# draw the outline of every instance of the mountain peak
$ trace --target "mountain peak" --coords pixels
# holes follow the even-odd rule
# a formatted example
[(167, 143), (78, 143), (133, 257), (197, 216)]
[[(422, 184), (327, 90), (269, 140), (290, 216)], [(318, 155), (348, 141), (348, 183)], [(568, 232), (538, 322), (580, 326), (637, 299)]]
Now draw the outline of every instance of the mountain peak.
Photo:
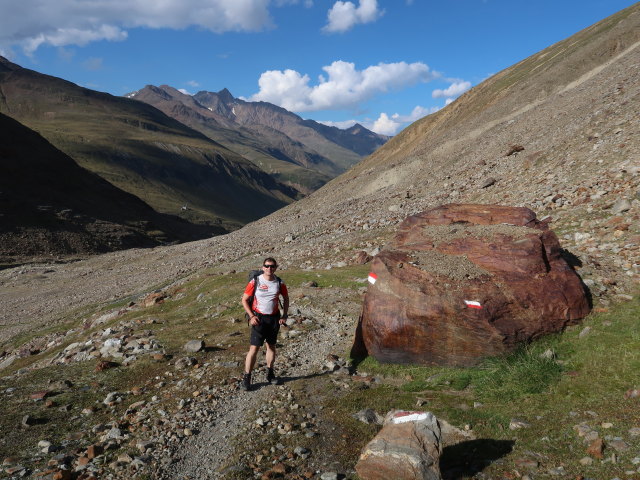
[(234, 97), (231, 93), (227, 88), (224, 88), (218, 92), (217, 93), (221, 100), (226, 103), (231, 102), (236, 99)]
[(358, 123), (356, 123), (350, 127), (345, 130), (350, 133), (354, 133), (354, 134), (364, 130), (369, 130), (365, 128), (365, 127)]

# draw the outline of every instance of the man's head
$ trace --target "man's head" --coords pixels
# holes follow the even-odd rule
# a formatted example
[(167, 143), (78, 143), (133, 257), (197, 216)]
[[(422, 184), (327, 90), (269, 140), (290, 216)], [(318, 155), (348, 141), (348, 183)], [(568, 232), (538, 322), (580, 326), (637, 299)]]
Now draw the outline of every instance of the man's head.
[(275, 273), (276, 268), (277, 270), (277, 263), (275, 259), (271, 257), (267, 257), (263, 262), (263, 271), (265, 275), (269, 278), (273, 276)]

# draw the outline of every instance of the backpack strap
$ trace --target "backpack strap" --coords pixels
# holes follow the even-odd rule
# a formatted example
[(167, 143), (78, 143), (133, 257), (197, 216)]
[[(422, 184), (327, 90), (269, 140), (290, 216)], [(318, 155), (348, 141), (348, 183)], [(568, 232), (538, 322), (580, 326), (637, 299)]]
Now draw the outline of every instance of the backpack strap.
[(254, 301), (258, 288), (259, 282), (259, 278), (260, 274), (256, 274), (253, 278), (254, 282), (254, 293), (252, 297), (251, 298), (251, 308), (253, 312), (253, 305)]

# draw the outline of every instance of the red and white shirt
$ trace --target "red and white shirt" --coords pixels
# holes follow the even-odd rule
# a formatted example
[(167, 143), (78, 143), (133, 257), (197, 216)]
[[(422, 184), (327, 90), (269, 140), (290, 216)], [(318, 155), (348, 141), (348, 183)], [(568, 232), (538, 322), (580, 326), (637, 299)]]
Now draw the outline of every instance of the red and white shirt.
[(280, 282), (280, 287), (278, 290), (278, 282), (275, 278), (271, 281), (266, 280), (262, 274), (258, 278), (258, 289), (255, 293), (255, 283), (253, 278), (247, 285), (244, 293), (253, 297), (253, 303), (251, 307), (254, 312), (269, 315), (278, 313), (278, 300), (279, 294), (286, 298), (288, 294), (287, 288), (284, 282)]

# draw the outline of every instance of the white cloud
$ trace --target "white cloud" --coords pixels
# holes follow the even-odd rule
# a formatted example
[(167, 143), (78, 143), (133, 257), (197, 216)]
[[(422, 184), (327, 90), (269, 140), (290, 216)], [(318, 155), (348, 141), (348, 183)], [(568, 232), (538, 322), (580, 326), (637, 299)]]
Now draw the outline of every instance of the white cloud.
[(186, 84), (190, 86), (195, 88), (200, 86), (200, 85), (197, 81), (191, 80), (192, 81), (187, 81)]
[(347, 1), (337, 1), (327, 13), (328, 23), (323, 27), (323, 31), (330, 33), (347, 31), (357, 24), (369, 23), (374, 21), (384, 14), (384, 11), (378, 9), (377, 0), (359, 0), (358, 8), (353, 2)]
[(387, 113), (381, 113), (379, 117), (373, 124), (370, 129), (376, 133), (387, 135), (394, 135), (398, 130), (400, 126), (400, 123), (388, 117)]
[(127, 38), (127, 29), (136, 27), (180, 29), (196, 26), (218, 33), (229, 31), (258, 31), (273, 26), (268, 9), (271, 0), (143, 0), (91, 1), (67, 0), (46, 1), (40, 0), (0, 0), (0, 50), (7, 52), (11, 46), (17, 46), (30, 55), (40, 46), (46, 44), (59, 47), (69, 45), (83, 45), (98, 40), (121, 41)]
[(452, 98), (447, 98), (445, 101), (445, 106), (450, 104), (456, 99)]
[(320, 75), (316, 86), (310, 86), (310, 77), (293, 70), (280, 71), (276, 70), (264, 72), (259, 80), (260, 91), (252, 96), (249, 100), (270, 102), (291, 111), (299, 112), (351, 108), (371, 98), (377, 94), (410, 86), (420, 82), (426, 82), (434, 78), (427, 65), (419, 62), (409, 64), (405, 62), (383, 63), (358, 71), (353, 63), (335, 60), (331, 65), (323, 67), (327, 77)]
[(435, 112), (439, 110), (439, 107), (426, 108), (421, 106), (416, 106), (409, 115), (401, 115), (397, 113), (390, 116), (384, 112), (372, 123), (365, 123), (365, 126), (376, 133), (386, 135), (394, 135), (400, 130), (409, 124), (414, 122), (425, 116)]
[(185, 95), (193, 96), (191, 95), (194, 95), (185, 89), (178, 89), (178, 91)]
[(344, 121), (318, 121), (318, 123), (324, 124), (324, 125), (336, 127), (342, 129), (347, 129), (358, 123), (356, 120), (348, 120)]
[(471, 83), (467, 81), (456, 81), (451, 84), (448, 88), (444, 89), (437, 89), (432, 92), (432, 98), (455, 98), (467, 91), (471, 88)]

